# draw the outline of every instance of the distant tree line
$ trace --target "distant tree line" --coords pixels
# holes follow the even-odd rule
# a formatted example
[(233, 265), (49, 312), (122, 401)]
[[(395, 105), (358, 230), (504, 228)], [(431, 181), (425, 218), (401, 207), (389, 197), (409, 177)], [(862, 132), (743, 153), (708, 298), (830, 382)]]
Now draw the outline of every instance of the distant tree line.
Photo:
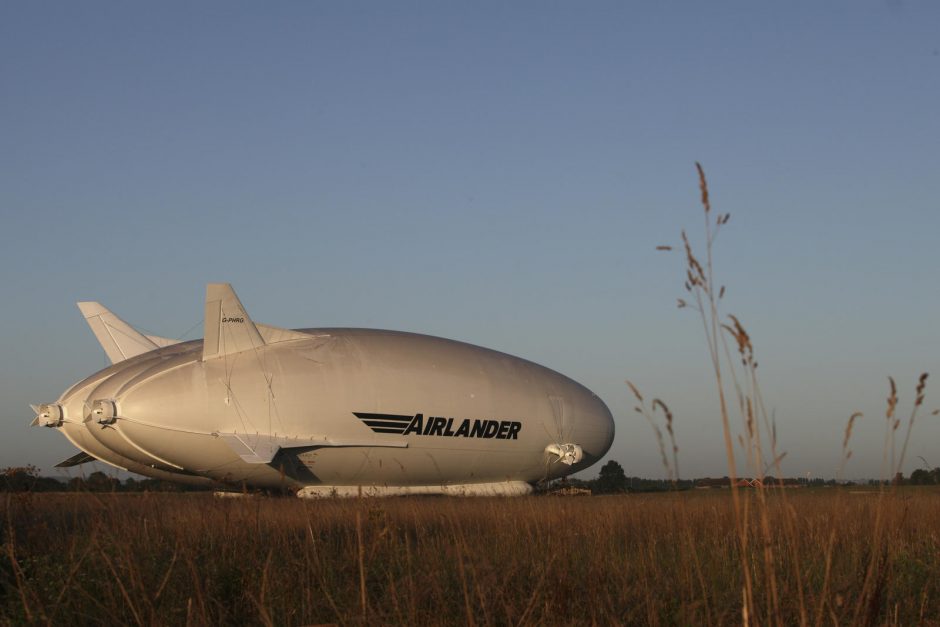
[[(715, 478), (710, 477), (675, 481), (627, 476), (622, 466), (616, 460), (610, 460), (602, 466), (597, 477), (589, 480), (573, 478), (565, 478), (551, 482), (545, 489), (550, 491), (567, 487), (590, 489), (593, 494), (610, 494), (640, 492), (653, 492), (678, 491), (694, 489), (727, 488), (731, 487), (731, 479), (726, 476)], [(936, 468), (914, 470), (907, 479), (900, 474), (890, 481), (870, 480), (866, 482), (870, 485), (888, 484), (907, 485), (940, 485), (940, 467)], [(834, 479), (802, 478), (765, 476), (761, 482), (763, 486), (808, 487), (836, 486), (839, 482)], [(754, 481), (739, 478), (739, 485), (752, 487)]]
[[(149, 478), (141, 479), (130, 477), (122, 481), (101, 471), (95, 471), (86, 476), (79, 476), (64, 480), (52, 477), (40, 476), (38, 467), (31, 466), (9, 467), (0, 471), (0, 492), (173, 492), (206, 491), (206, 488)], [(594, 494), (610, 494), (640, 492), (658, 492), (710, 488), (730, 488), (731, 482), (729, 477), (695, 479), (674, 481), (627, 476), (621, 464), (614, 460), (610, 460), (600, 468), (598, 476), (589, 480), (566, 478), (550, 482), (544, 489), (550, 491), (566, 487), (588, 489)], [(868, 485), (890, 484), (903, 485), (940, 485), (940, 467), (928, 469), (915, 469), (907, 479), (900, 474), (891, 481), (869, 480)], [(833, 479), (776, 478), (768, 475), (763, 481), (763, 485), (805, 486), (810, 487), (834, 486), (837, 482)]]
[(636, 492), (661, 492), (673, 490), (687, 490), (695, 487), (695, 480), (679, 480), (675, 482), (663, 479), (653, 479), (634, 476), (627, 477), (621, 464), (614, 460), (610, 460), (601, 467), (597, 478), (586, 480), (574, 478), (566, 478), (554, 481), (547, 487), (548, 491), (568, 487), (589, 489), (592, 494), (612, 494)]
[(79, 476), (64, 480), (39, 475), (39, 469), (32, 465), (21, 467), (8, 467), (0, 471), (0, 492), (148, 492), (167, 492), (200, 491), (204, 488), (155, 479), (138, 479), (130, 477), (122, 481), (101, 471), (95, 471), (86, 476)]
[(912, 485), (940, 485), (940, 467), (929, 469), (918, 469), (913, 471), (906, 482)]

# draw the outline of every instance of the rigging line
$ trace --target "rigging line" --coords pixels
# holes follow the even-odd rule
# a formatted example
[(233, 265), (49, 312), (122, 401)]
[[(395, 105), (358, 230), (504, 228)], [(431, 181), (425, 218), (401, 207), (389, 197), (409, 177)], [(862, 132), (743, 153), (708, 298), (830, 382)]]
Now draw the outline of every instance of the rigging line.
[(264, 351), (266, 345), (256, 346), (252, 343), (252, 350), (259, 368), (260, 373), (265, 380), (268, 392), (267, 405), (268, 403), (268, 412), (269, 432), (272, 432), (273, 421), (272, 418), (272, 405), (279, 425), (283, 430), (285, 427), (281, 418), (275, 395), (273, 389), (273, 382), (274, 374), (268, 372)]
[(242, 426), (246, 432), (253, 428), (257, 430), (250, 418), (249, 414), (242, 405), (238, 397), (237, 397), (231, 384), (231, 380), (226, 385), (227, 389), (227, 393), (230, 400), (230, 404)]
[(281, 429), (284, 430), (284, 426), (281, 420), (277, 406), (276, 397), (273, 390), (273, 385), (274, 373), (269, 374), (265, 373), (264, 374), (267, 383), (268, 393), (268, 413), (269, 431), (271, 431), (273, 422), (272, 413), (272, 409), (275, 416), (276, 414)]
[(228, 385), (229, 392), (233, 407), (246, 433), (253, 428), (256, 433), (258, 430), (257, 426), (252, 421), (248, 411), (244, 407), (238, 398), (235, 394), (231, 384)]
[(271, 374), (271, 380), (269, 380), (265, 361), (259, 351), (259, 347), (252, 345), (252, 350), (254, 354), (258, 369), (262, 376), (265, 380), (270, 396), (273, 396), (273, 390), (271, 385), (273, 378), (273, 374)]
[(140, 334), (147, 335), (160, 336), (160, 333), (154, 331), (150, 329), (128, 321), (124, 321), (135, 330), (142, 333)]
[[(225, 384), (228, 396), (239, 420), (246, 432), (249, 431), (249, 423), (257, 430), (244, 408), (236, 396), (232, 384), (232, 379), (236, 362), (241, 353), (234, 353), (230, 356), (225, 346), (232, 340), (233, 331), (222, 325), (220, 336), (220, 342), (222, 350), (223, 367), (225, 375)], [(263, 375), (267, 381), (263, 368), (264, 362), (259, 353), (259, 348), (252, 343), (252, 348)], [(268, 382), (269, 394), (273, 396), (270, 382)], [(269, 434), (271, 431), (270, 408), (269, 410)], [(281, 424), (279, 415), (278, 419)]]
[(230, 361), (228, 350), (227, 352), (226, 347), (228, 336), (232, 333), (227, 329), (226, 325), (221, 325), (220, 340), (220, 348), (222, 352), (223, 364), (227, 382), (229, 387), (231, 387), (231, 380), (234, 369), (235, 356)]
[[(159, 334), (136, 323), (122, 318), (119, 318), (129, 326), (138, 331), (143, 331), (143, 334), (152, 335), (158, 336)], [(99, 319), (107, 327), (112, 326), (104, 320), (103, 317), (104, 313), (98, 314), (92, 317)], [(112, 315), (117, 316), (113, 312), (107, 311)]]
[(219, 336), (220, 347), (222, 351), (223, 369), (225, 376), (224, 386), (226, 386), (227, 394), (231, 406), (234, 410), (243, 428), (248, 432), (248, 426), (246, 423), (246, 416), (234, 392), (232, 385), (232, 376), (234, 369), (235, 357), (230, 360), (226, 348), (226, 342), (227, 334), (230, 334), (225, 325), (221, 325)]
[[(117, 327), (110, 324), (100, 316), (97, 317), (104, 326), (109, 335), (124, 356), (124, 352), (121, 348), (114, 334), (119, 334), (124, 337), (133, 341), (137, 341), (137, 338)], [(156, 334), (146, 330), (144, 331), (152, 335), (156, 335)], [(138, 330), (138, 328), (132, 326), (132, 329)]]
[(280, 428), (284, 431), (286, 428), (280, 414), (279, 408), (277, 402), (276, 395), (273, 389), (273, 381), (275, 376), (273, 372), (270, 373), (262, 370), (261, 374), (266, 383), (267, 391), (267, 406), (268, 412), (269, 432), (273, 426), (273, 418), (276, 418)]
[[(126, 360), (127, 356), (124, 351), (121, 347), (119, 342), (114, 338), (114, 334), (111, 332), (110, 325), (102, 321), (104, 328), (111, 340), (117, 348), (123, 359)], [(100, 322), (100, 316), (98, 316), (99, 320)]]
[(247, 432), (249, 431), (249, 426), (246, 422), (246, 412), (243, 410), (239, 401), (236, 397), (230, 383), (223, 383), (225, 384), (227, 391), (227, 396), (230, 402), (229, 406), (232, 407), (244, 430)]
[(273, 374), (269, 380), (267, 373), (262, 371), (262, 375), (266, 381), (267, 387), (267, 397), (266, 399), (268, 419), (268, 432), (272, 433), (272, 409), (273, 391), (271, 388), (271, 383), (273, 379)]
[(259, 363), (263, 370), (265, 365), (264, 360), (262, 356), (258, 351), (265, 346), (264, 338), (260, 336), (260, 331), (257, 331), (257, 327), (255, 327), (259, 337), (262, 342), (260, 346), (256, 346), (252, 337), (251, 346), (253, 351), (256, 359)]
[(193, 331), (200, 326), (204, 324), (204, 317), (182, 334), (179, 338), (181, 340), (185, 339), (187, 335)]
[(259, 347), (255, 345), (254, 341), (249, 333), (249, 340), (251, 344), (251, 349), (255, 359), (259, 372), (265, 380), (268, 388), (268, 396), (267, 400), (268, 408), (268, 434), (272, 433), (271, 425), (270, 406), (270, 398), (271, 394), (270, 383), (267, 378), (266, 368), (263, 360), (259, 353)]

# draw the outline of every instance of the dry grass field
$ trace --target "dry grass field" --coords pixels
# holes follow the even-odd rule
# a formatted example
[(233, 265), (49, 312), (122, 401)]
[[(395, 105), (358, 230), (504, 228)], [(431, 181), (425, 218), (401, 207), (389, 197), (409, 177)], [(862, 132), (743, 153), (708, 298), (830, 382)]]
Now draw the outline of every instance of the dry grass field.
[[(774, 574), (755, 578), (750, 624), (940, 624), (940, 490), (924, 487), (884, 493), (835, 489), (770, 491), (765, 503), (775, 527), (769, 548), (756, 532), (743, 550), (735, 527), (733, 504), (727, 490), (601, 497), (534, 497), (518, 499), (405, 498), (380, 500), (314, 501), (268, 497), (220, 499), (207, 494), (8, 494), (2, 506), (3, 556), (0, 572), (0, 622), (7, 624), (452, 624), (742, 624), (742, 563), (764, 566), (767, 548), (773, 549)], [(869, 564), (875, 564), (873, 593), (863, 593)], [(744, 512), (757, 503), (754, 493), (741, 491)]]

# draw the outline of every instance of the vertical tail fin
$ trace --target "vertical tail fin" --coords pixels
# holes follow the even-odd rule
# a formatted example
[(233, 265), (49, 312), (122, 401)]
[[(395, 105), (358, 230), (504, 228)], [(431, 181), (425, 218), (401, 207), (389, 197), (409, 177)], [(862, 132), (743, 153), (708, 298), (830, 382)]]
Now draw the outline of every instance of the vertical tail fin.
[(158, 348), (157, 344), (147, 338), (99, 303), (95, 302), (79, 302), (77, 305), (111, 362), (116, 363)]
[(204, 361), (263, 346), (265, 342), (245, 310), (230, 284), (226, 283), (207, 284), (205, 307), (205, 324), (203, 354)]

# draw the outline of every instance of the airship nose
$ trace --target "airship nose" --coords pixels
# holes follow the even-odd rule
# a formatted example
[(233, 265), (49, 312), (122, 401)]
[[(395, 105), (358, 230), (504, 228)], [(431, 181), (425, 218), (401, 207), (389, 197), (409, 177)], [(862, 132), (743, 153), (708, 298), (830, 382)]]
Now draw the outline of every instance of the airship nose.
[(555, 427), (555, 436), (544, 449), (558, 477), (585, 469), (598, 461), (608, 452), (614, 438), (614, 422), (610, 411), (602, 400), (583, 386), (575, 386), (566, 396), (550, 395), (552, 415), (552, 422), (546, 425), (546, 431), (550, 433), (551, 427)]
[(585, 468), (600, 460), (609, 450), (613, 441), (615, 430), (613, 418), (609, 409), (601, 399), (594, 396), (591, 403), (586, 407), (583, 415), (577, 422), (573, 440), (579, 444), (583, 452), (583, 456), (579, 466)]

